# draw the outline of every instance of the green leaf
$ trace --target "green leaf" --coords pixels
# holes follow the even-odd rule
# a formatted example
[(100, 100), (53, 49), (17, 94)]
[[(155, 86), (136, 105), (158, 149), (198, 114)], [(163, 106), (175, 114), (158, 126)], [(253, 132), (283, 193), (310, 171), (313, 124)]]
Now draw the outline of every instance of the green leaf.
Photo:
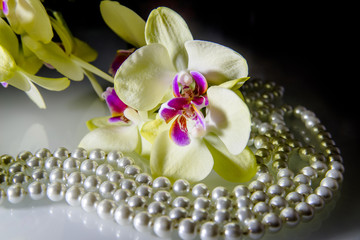
[(137, 110), (144, 111), (149, 111), (158, 105), (167, 91), (171, 91), (170, 87), (172, 81), (176, 74), (176, 72), (165, 47), (160, 44), (150, 44), (137, 50), (128, 57), (119, 68), (115, 76), (114, 85), (115, 90), (120, 99), (127, 105)]
[(122, 5), (115, 1), (102, 1), (100, 4), (100, 11), (103, 18), (106, 24), (119, 36), (127, 42), (138, 48), (142, 46), (146, 45), (144, 33), (145, 29), (145, 21), (138, 15), (130, 9)]
[(154, 177), (161, 176), (166, 176), (172, 181), (179, 179), (185, 179), (191, 182), (196, 182), (201, 180), (208, 176), (212, 169), (213, 165), (213, 159), (207, 147), (202, 139), (193, 139), (189, 145), (185, 146), (178, 146), (170, 139), (168, 131), (162, 131), (157, 137), (151, 149), (150, 166), (152, 173)]
[(246, 104), (232, 91), (228, 89), (217, 86), (213, 86), (208, 89), (207, 94), (209, 102), (208, 109), (208, 114), (206, 117), (209, 123), (208, 131), (213, 132), (218, 136), (232, 154), (239, 154), (246, 146), (250, 135), (251, 125), (250, 113)]
[(141, 147), (140, 136), (136, 125), (128, 125), (124, 126), (109, 126), (98, 128), (90, 132), (80, 141), (79, 146), (89, 151), (98, 148), (102, 149), (107, 152), (117, 150), (125, 152), (131, 152), (135, 151), (140, 153)]
[(13, 77), (14, 74), (17, 68), (16, 64), (13, 58), (10, 54), (5, 48), (0, 45), (0, 82), (3, 82), (8, 80)]
[(248, 73), (248, 66), (246, 60), (238, 53), (227, 47), (215, 43), (204, 41), (199, 41), (189, 41), (185, 43), (185, 47), (187, 51), (189, 59), (188, 68), (193, 69), (200, 72), (205, 76), (207, 80), (210, 85), (218, 85), (227, 81), (247, 77)]
[(146, 23), (145, 32), (145, 36), (147, 44), (155, 43), (159, 43), (165, 46), (169, 53), (171, 59), (176, 67), (177, 71), (179, 71), (187, 69), (188, 59), (186, 51), (184, 45), (186, 41), (194, 40), (193, 39), (192, 35), (186, 23), (182, 17), (174, 11), (168, 8), (164, 7), (159, 7), (151, 12)]
[(212, 155), (214, 159), (214, 170), (222, 177), (226, 180), (233, 182), (246, 182), (250, 180), (256, 174), (257, 170), (256, 158), (250, 148), (246, 147), (240, 154), (234, 155), (230, 153), (220, 139), (212, 134), (205, 137), (205, 142)]

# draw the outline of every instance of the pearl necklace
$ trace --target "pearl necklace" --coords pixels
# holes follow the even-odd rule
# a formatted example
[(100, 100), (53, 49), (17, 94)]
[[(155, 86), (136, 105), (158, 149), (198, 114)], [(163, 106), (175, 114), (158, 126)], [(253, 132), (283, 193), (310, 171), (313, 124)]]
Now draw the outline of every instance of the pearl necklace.
[(213, 239), (221, 236), (228, 239), (239, 239), (246, 236), (252, 239), (259, 239), (267, 232), (278, 232), (285, 226), (296, 226), (302, 221), (310, 221), (318, 211), (334, 198), (343, 179), (344, 167), (340, 152), (331, 137), (314, 113), (301, 106), (294, 108), (280, 102), (284, 92), (283, 87), (254, 80), (242, 86), (243, 93), (252, 114), (252, 133), (248, 144), (254, 151), (258, 164), (258, 172), (250, 182), (231, 187), (217, 186), (213, 188), (204, 183), (191, 184), (185, 180), (179, 179), (172, 184), (166, 177), (153, 178), (134, 156), (115, 151), (107, 153), (99, 149), (88, 152), (81, 148), (75, 149), (71, 154), (66, 148), (59, 148), (52, 153), (47, 149), (41, 149), (33, 154), (25, 150), (14, 157), (4, 154), (0, 158), (0, 205), (5, 199), (14, 204), (23, 201), (26, 195), (35, 201), (46, 197), (55, 202), (65, 200), (70, 206), (80, 206), (85, 212), (96, 212), (101, 219), (112, 219), (121, 225), (132, 224), (135, 229), (141, 232), (151, 232), (160, 237), (170, 237), (175, 230), (181, 239), (194, 239), (199, 235), (201, 239)]

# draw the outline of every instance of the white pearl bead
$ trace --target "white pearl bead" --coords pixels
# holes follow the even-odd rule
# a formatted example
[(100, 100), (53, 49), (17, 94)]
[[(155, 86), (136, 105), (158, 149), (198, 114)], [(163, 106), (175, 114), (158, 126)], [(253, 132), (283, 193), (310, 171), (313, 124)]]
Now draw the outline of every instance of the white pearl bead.
[(67, 175), (67, 173), (62, 169), (57, 168), (55, 169), (54, 169), (50, 172), (49, 179), (50, 182), (53, 183), (55, 182), (66, 183)]
[(321, 197), (326, 201), (330, 201), (332, 199), (333, 195), (332, 191), (328, 188), (323, 186), (319, 186), (319, 187), (315, 189), (315, 194), (316, 194)]
[(245, 223), (246, 227), (247, 225), (248, 234), (251, 239), (259, 239), (264, 235), (265, 231), (264, 225), (258, 220), (256, 219), (251, 219), (246, 222)]
[(217, 224), (213, 222), (206, 222), (202, 224), (200, 231), (200, 238), (203, 240), (213, 240), (218, 239), (219, 233), (219, 228)]
[(107, 154), (106, 158), (109, 164), (116, 165), (117, 165), (118, 160), (122, 158), (123, 157), (124, 157), (123, 153), (119, 151), (111, 151)]
[(89, 159), (94, 160), (98, 162), (103, 162), (105, 159), (106, 154), (105, 153), (103, 150), (99, 149), (94, 149), (89, 152)]
[(204, 209), (195, 209), (192, 214), (192, 219), (196, 222), (201, 222), (207, 220), (208, 216), (208, 212)]
[(230, 240), (238, 240), (242, 239), (242, 231), (240, 225), (237, 223), (235, 223), (231, 222), (233, 223), (228, 223), (225, 225), (224, 226), (224, 233), (225, 239)]
[(119, 204), (126, 201), (132, 194), (130, 190), (126, 189), (119, 189), (115, 191), (113, 195), (113, 200), (117, 203)]
[(63, 183), (59, 182), (53, 182), (48, 185), (47, 191), (47, 195), (50, 200), (55, 202), (63, 200), (65, 195), (66, 189), (65, 185)]
[(129, 206), (125, 204), (123, 204), (118, 207), (117, 207), (114, 213), (114, 218), (117, 223), (121, 225), (126, 225), (130, 224), (134, 216), (134, 210)]
[(338, 190), (339, 186), (337, 181), (334, 179), (330, 177), (326, 177), (322, 179), (320, 183), (320, 186), (323, 186), (328, 188), (333, 191), (334, 191)]
[(140, 184), (144, 184), (149, 185), (152, 183), (152, 177), (147, 173), (141, 173), (137, 175), (135, 179), (136, 182)]
[(300, 202), (295, 206), (295, 210), (299, 213), (303, 221), (309, 221), (313, 219), (314, 215), (314, 208), (307, 203), (305, 202)]
[(51, 156), (51, 153), (49, 149), (43, 148), (41, 150), (40, 148), (37, 152), (36, 151), (34, 155), (37, 157), (42, 158), (42, 159), (47, 158)]
[(202, 183), (199, 183), (195, 185), (192, 190), (192, 195), (195, 197), (200, 197), (202, 196), (207, 197), (209, 194), (209, 190), (207, 186), (206, 185)]
[(267, 193), (269, 197), (278, 196), (284, 196), (285, 194), (285, 190), (277, 184), (274, 184), (268, 187), (270, 188), (267, 189)]
[(299, 216), (298, 212), (296, 212), (293, 208), (289, 207), (286, 208), (285, 208), (280, 212), (280, 216), (286, 224), (287, 225), (292, 227), (297, 225), (298, 224), (300, 220), (300, 216)]
[(243, 207), (239, 209), (238, 209), (236, 213), (236, 217), (237, 217), (239, 221), (244, 223), (248, 221), (249, 220), (254, 217), (254, 216), (253, 212), (250, 209)]
[(85, 190), (91, 192), (97, 191), (101, 183), (101, 181), (100, 177), (95, 175), (91, 175), (86, 178), (83, 185), (84, 185)]
[(35, 181), (30, 184), (29, 184), (28, 188), (28, 192), (31, 199), (35, 200), (39, 200), (46, 196), (46, 185), (44, 183), (36, 181)]
[(78, 148), (76, 149), (72, 152), (71, 156), (78, 159), (85, 159), (87, 158), (87, 154), (88, 154), (86, 150), (82, 148)]
[(312, 193), (313, 190), (312, 189), (309, 185), (305, 184), (300, 184), (295, 190), (295, 191), (304, 196), (307, 196)]
[(115, 205), (114, 201), (107, 199), (103, 199), (105, 200), (102, 200), (97, 204), (96, 209), (98, 216), (102, 219), (111, 219), (113, 216), (115, 209), (116, 205)]
[(274, 196), (274, 197), (270, 199), (269, 204), (272, 208), (281, 210), (282, 209), (288, 206), (288, 202), (281, 196)]
[(149, 214), (154, 215), (160, 214), (164, 214), (166, 209), (166, 208), (165, 204), (161, 202), (158, 202), (154, 201), (156, 202), (151, 202), (148, 206), (147, 210)]
[(343, 176), (341, 172), (335, 169), (330, 169), (332, 170), (327, 171), (326, 175), (324, 176), (332, 178), (339, 182), (342, 182), (343, 180)]
[(70, 173), (77, 170), (78, 169), (80, 165), (80, 161), (78, 159), (71, 157), (70, 157), (65, 160), (64, 159), (63, 165), (63, 169), (68, 173)]
[(140, 232), (146, 232), (150, 230), (151, 217), (149, 214), (149, 213), (143, 211), (136, 214), (133, 220), (133, 225), (136, 230)]
[(99, 192), (102, 197), (107, 198), (112, 198), (114, 193), (115, 192), (117, 187), (116, 184), (109, 181), (105, 181), (101, 183), (99, 187)]
[(144, 206), (146, 202), (145, 198), (141, 196), (134, 195), (134, 196), (129, 197), (127, 202), (130, 207), (135, 208), (140, 208)]
[(100, 195), (97, 193), (93, 192), (89, 192), (84, 194), (81, 200), (81, 207), (82, 207), (84, 211), (88, 212), (92, 212), (96, 211), (96, 207), (98, 203), (100, 200)]
[(157, 177), (157, 178), (153, 180), (153, 184), (152, 185), (154, 189), (158, 189), (169, 190), (171, 186), (171, 183), (169, 179), (165, 177)]
[(68, 151), (69, 150), (63, 147), (60, 147), (54, 151), (53, 156), (60, 159), (68, 158), (70, 154), (70, 152)]
[(174, 207), (181, 207), (187, 209), (190, 207), (190, 200), (186, 197), (182, 196), (178, 196), (180, 197), (177, 197), (173, 200), (172, 205)]
[(218, 209), (228, 209), (232, 207), (232, 201), (227, 197), (221, 197), (217, 199), (215, 204), (215, 208)]
[(162, 190), (161, 190), (157, 192), (153, 195), (153, 199), (156, 201), (163, 202), (169, 204), (170, 204), (171, 200), (171, 195), (168, 191)]
[(306, 203), (307, 203), (313, 207), (317, 210), (319, 210), (323, 208), (325, 204), (324, 200), (319, 196), (315, 194), (313, 194), (309, 195), (306, 199)]
[(8, 201), (13, 204), (15, 204), (19, 203), (24, 199), (25, 195), (25, 191), (23, 187), (19, 184), (15, 184), (8, 187), (7, 192)]
[(253, 203), (262, 202), (266, 202), (268, 200), (268, 196), (262, 191), (255, 191), (250, 197), (250, 198)]
[(153, 191), (151, 187), (147, 185), (140, 185), (140, 186), (136, 188), (135, 193), (136, 195), (145, 197), (150, 198), (151, 198)]
[(219, 209), (215, 211), (214, 216), (214, 220), (215, 222), (223, 224), (224, 222), (228, 222), (230, 220), (231, 216), (228, 210), (224, 209)]
[(184, 208), (180, 207), (176, 207), (176, 208), (171, 209), (169, 213), (169, 217), (174, 220), (180, 220), (186, 217), (187, 216), (187, 212)]
[(132, 158), (128, 157), (123, 157), (119, 159), (118, 158), (117, 164), (120, 169), (125, 169), (126, 166), (134, 164), (134, 160)]
[(129, 179), (123, 178), (125, 179), (122, 179), (120, 183), (120, 187), (123, 189), (126, 189), (132, 192), (134, 192), (136, 190), (137, 186), (135, 181), (131, 179)]
[(80, 206), (81, 202), (81, 199), (84, 194), (84, 189), (78, 186), (75, 185), (71, 187), (66, 191), (65, 198), (66, 202), (71, 206)]
[(225, 187), (219, 186), (217, 187), (215, 187), (211, 193), (211, 196), (212, 200), (215, 200), (221, 197), (227, 197), (229, 195), (228, 191)]
[(124, 175), (119, 171), (113, 171), (109, 173), (108, 173), (107, 177), (109, 181), (119, 185), (122, 179), (124, 179)]
[(103, 163), (105, 164), (101, 164), (96, 170), (96, 174), (97, 176), (106, 177), (108, 173), (111, 173), (109, 172), (113, 171), (113, 167), (109, 164)]
[(167, 216), (160, 216), (155, 219), (153, 228), (156, 235), (162, 238), (168, 238), (171, 236), (173, 228), (172, 220)]
[(247, 208), (251, 208), (253, 207), (253, 203), (249, 198), (245, 196), (241, 196), (236, 199), (236, 205), (239, 209), (244, 207)]
[(68, 176), (67, 181), (68, 186), (79, 185), (83, 185), (84, 181), (85, 181), (86, 177), (83, 173), (78, 172), (74, 172), (72, 173)]
[(135, 165), (128, 165), (130, 166), (126, 166), (124, 172), (125, 176), (129, 177), (127, 178), (131, 178), (135, 179), (136, 176), (140, 173), (141, 173), (141, 170), (139, 166)]
[(211, 201), (207, 198), (203, 197), (199, 197), (194, 200), (194, 209), (206, 209), (210, 207)]
[(47, 181), (49, 177), (47, 172), (45, 171), (47, 170), (41, 169), (37, 169), (32, 172), (31, 176), (35, 182), (36, 181), (47, 182)]
[(259, 202), (254, 205), (253, 210), (254, 214), (259, 215), (260, 215), (260, 216), (270, 212), (271, 208), (270, 207), (267, 203), (263, 202)]
[(267, 227), (270, 232), (277, 232), (281, 229), (282, 225), (282, 221), (278, 215), (272, 212), (265, 215), (262, 220), (262, 224), (263, 224)]
[(46, 170), (50, 171), (54, 169), (62, 167), (62, 162), (59, 158), (55, 157), (50, 157), (46, 159), (45, 162), (44, 166)]
[(181, 239), (186, 240), (190, 240), (195, 239), (197, 232), (197, 224), (190, 218), (185, 218), (180, 221), (178, 228), (178, 234)]
[(98, 166), (98, 163), (93, 160), (87, 159), (83, 161), (80, 166), (80, 171), (84, 173), (89, 175), (91, 174), (95, 174), (96, 170)]
[(183, 179), (179, 179), (175, 181), (173, 185), (173, 190), (176, 195), (185, 195), (189, 192), (190, 188), (190, 183), (187, 181)]

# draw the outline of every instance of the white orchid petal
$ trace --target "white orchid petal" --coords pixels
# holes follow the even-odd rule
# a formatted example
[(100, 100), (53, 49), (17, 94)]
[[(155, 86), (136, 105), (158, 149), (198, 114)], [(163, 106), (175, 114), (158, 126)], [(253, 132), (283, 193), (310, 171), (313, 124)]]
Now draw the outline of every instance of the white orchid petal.
[(128, 42), (136, 47), (140, 47), (146, 45), (144, 33), (145, 29), (145, 22), (143, 19), (130, 9), (122, 5), (115, 1), (101, 1), (100, 8), (101, 14), (106, 24), (119, 36)]
[(189, 41), (185, 43), (185, 47), (187, 51), (189, 60), (188, 65), (188, 69), (201, 72), (206, 78), (210, 85), (220, 84), (228, 80), (238, 79), (248, 76), (248, 68), (246, 60), (238, 53), (227, 47), (215, 43), (204, 41), (195, 41)]
[(158, 105), (163, 98), (167, 91), (171, 91), (170, 88), (171, 82), (176, 74), (176, 70), (172, 64), (166, 48), (160, 44), (150, 44), (137, 50), (127, 58), (117, 71), (114, 81), (114, 87), (117, 94), (122, 101), (129, 106), (137, 110), (142, 110), (147, 111), (152, 109)]
[(237, 154), (241, 153), (246, 146), (250, 135), (251, 125), (250, 113), (248, 107), (237, 94), (228, 89), (216, 86), (213, 86), (208, 89), (207, 93), (209, 102), (208, 108), (209, 112), (205, 119), (209, 122), (209, 131), (213, 131), (221, 140), (225, 145), (231, 154), (237, 155)]
[(168, 131), (162, 131), (157, 137), (153, 145), (150, 158), (150, 165), (153, 176), (165, 176), (172, 180), (175, 180), (180, 178), (185, 179), (191, 182), (196, 182), (202, 180), (211, 172), (214, 162), (210, 153), (204, 142), (200, 139), (193, 139), (189, 145), (181, 147), (177, 145), (170, 139)]
[(110, 126), (98, 128), (90, 132), (80, 141), (79, 146), (87, 150), (98, 149), (98, 148), (102, 149), (107, 152), (110, 151), (117, 150), (125, 152), (132, 152), (134, 151), (139, 152), (141, 147), (140, 142), (140, 138), (137, 126), (135, 125), (129, 125), (125, 126)]
[(45, 109), (46, 107), (46, 105), (42, 96), (34, 84), (32, 84), (29, 80), (30, 88), (29, 90), (25, 92), (32, 101), (41, 109)]
[(191, 33), (186, 23), (182, 17), (177, 13), (169, 8), (163, 7), (159, 7), (151, 12), (148, 19), (146, 23), (145, 34), (147, 44), (155, 43), (159, 43), (164, 45), (167, 49), (172, 60), (178, 71), (186, 69), (188, 60), (186, 51), (183, 44), (187, 41), (193, 40)]

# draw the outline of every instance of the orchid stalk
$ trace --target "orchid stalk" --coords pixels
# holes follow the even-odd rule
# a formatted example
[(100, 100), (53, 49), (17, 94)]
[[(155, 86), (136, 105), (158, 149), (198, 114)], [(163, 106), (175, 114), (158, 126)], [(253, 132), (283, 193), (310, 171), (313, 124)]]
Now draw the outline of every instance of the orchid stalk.
[[(154, 176), (166, 176), (172, 180), (184, 178), (192, 182), (200, 181), (210, 174), (213, 169), (221, 176), (227, 180), (237, 182), (249, 181), (256, 171), (256, 162), (252, 151), (246, 146), (249, 138), (251, 125), (250, 114), (241, 94), (237, 89), (247, 80), (248, 69), (246, 61), (241, 55), (226, 47), (212, 42), (193, 40), (192, 35), (185, 21), (176, 12), (164, 7), (153, 10), (144, 26), (137, 15), (117, 3), (109, 1), (103, 1), (101, 7), (104, 20), (117, 34), (138, 47), (120, 66), (115, 75), (114, 87), (116, 94), (123, 104), (137, 112), (147, 112), (148, 117), (156, 114), (156, 117), (146, 119), (138, 127), (143, 142), (147, 141), (151, 143), (150, 160), (151, 171)], [(137, 19), (136, 30), (124, 37), (121, 27), (117, 27), (114, 21), (109, 21), (105, 13), (115, 16), (116, 9), (131, 15), (133, 19)], [(107, 129), (100, 130), (103, 140), (108, 138), (107, 142), (119, 142), (123, 136), (115, 134), (106, 136)], [(119, 26), (128, 26), (128, 22), (118, 21)], [(92, 147), (97, 146), (95, 137), (92, 141)], [(141, 30), (145, 30), (143, 36)], [(104, 125), (110, 125), (109, 121)]]

